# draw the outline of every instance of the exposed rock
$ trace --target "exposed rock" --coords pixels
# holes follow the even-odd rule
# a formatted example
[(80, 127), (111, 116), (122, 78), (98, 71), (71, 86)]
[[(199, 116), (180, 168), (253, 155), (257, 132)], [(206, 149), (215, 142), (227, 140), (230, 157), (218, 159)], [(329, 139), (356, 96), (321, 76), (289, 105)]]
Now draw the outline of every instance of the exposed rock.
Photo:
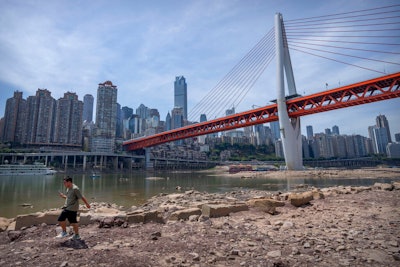
[[(397, 206), (400, 201), (400, 190), (387, 191), (374, 187), (360, 187), (342, 186), (320, 190), (309, 187), (301, 187), (296, 190), (310, 190), (299, 194), (305, 198), (309, 194), (313, 195), (312, 205), (303, 204), (299, 208), (289, 204), (292, 194), (271, 194), (257, 190), (241, 190), (219, 194), (200, 193), (192, 190), (170, 196), (161, 194), (139, 207), (133, 207), (126, 212), (106, 203), (93, 203), (94, 209), (88, 212), (81, 212), (80, 219), (82, 224), (85, 219), (89, 223), (80, 227), (81, 240), (55, 239), (57, 227), (44, 223), (33, 226), (24, 226), (18, 231), (0, 231), (0, 266), (7, 266), (188, 266), (397, 266), (400, 260), (398, 235), (400, 236), (400, 211)], [(263, 206), (277, 206), (277, 212), (273, 216), (264, 212)], [(110, 228), (97, 228), (101, 221)], [(314, 198), (316, 192), (325, 198)], [(170, 220), (172, 215), (179, 219)], [(117, 208), (118, 212), (108, 210)], [(95, 213), (100, 210), (107, 213)]]
[(289, 200), (292, 205), (296, 207), (299, 207), (304, 205), (309, 204), (309, 202), (313, 200), (313, 192), (305, 192), (301, 193), (291, 193), (289, 196)]
[(2, 217), (0, 217), (0, 232), (5, 231), (11, 223), (14, 220), (6, 218)]
[(273, 215), (275, 212), (277, 207), (281, 207), (285, 205), (285, 202), (272, 199), (268, 198), (254, 198), (249, 200), (245, 203), (251, 207), (256, 207), (264, 211)]
[(374, 186), (374, 188), (378, 188), (377, 189), (390, 191), (394, 189), (394, 185), (393, 184), (385, 183), (375, 183)]
[(201, 210), (198, 208), (188, 208), (190, 209), (179, 210), (174, 212), (170, 215), (168, 219), (171, 220), (188, 220), (190, 216), (195, 215), (201, 215)]
[(202, 215), (212, 218), (227, 216), (231, 213), (248, 210), (248, 206), (246, 204), (242, 203), (243, 204), (207, 204), (203, 205), (202, 210)]

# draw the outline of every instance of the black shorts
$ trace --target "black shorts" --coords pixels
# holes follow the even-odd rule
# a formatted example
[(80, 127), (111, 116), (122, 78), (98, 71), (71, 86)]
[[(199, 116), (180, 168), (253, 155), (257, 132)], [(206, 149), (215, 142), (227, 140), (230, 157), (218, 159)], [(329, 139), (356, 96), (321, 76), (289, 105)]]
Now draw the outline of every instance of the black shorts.
[(77, 223), (77, 212), (75, 211), (71, 211), (64, 209), (63, 210), (59, 217), (58, 216), (58, 221), (65, 221), (67, 218), (70, 223)]

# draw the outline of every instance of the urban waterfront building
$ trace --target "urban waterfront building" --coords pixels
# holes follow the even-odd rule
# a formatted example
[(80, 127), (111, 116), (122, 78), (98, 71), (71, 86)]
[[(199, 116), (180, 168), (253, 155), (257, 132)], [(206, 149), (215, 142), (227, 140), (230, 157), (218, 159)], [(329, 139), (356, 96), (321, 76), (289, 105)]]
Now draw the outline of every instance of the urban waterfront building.
[(53, 142), (58, 144), (62, 144), (80, 146), (82, 145), (82, 123), (84, 102), (78, 100), (76, 93), (68, 92), (64, 94), (64, 97), (57, 100), (55, 118), (55, 122)]
[(280, 128), (279, 121), (273, 121), (275, 122), (270, 122), (270, 126), (273, 139), (274, 138), (273, 140), (277, 140), (280, 139)]
[(121, 106), (118, 102), (117, 104), (117, 108), (116, 123), (116, 138), (123, 138), (123, 122)]
[(182, 107), (176, 107), (172, 110), (171, 115), (171, 129), (175, 129), (185, 126), (183, 125), (184, 121), (184, 116), (183, 112), (184, 112)]
[(38, 89), (35, 96), (29, 96), (27, 100), (27, 116), (25, 132), (27, 134), (26, 143), (29, 144), (33, 144), (37, 145), (53, 143), (53, 134), (56, 104), (56, 100), (51, 96), (51, 92), (46, 89)]
[(171, 116), (169, 111), (166, 116), (165, 126), (165, 130), (168, 131), (172, 129), (172, 121)]
[(307, 138), (307, 140), (311, 140), (312, 139), (314, 134), (313, 133), (313, 127), (311, 125), (307, 125), (309, 126), (306, 126)]
[(379, 154), (386, 154), (387, 150), (386, 151), (386, 146), (390, 143), (392, 143), (391, 138), (389, 123), (388, 122), (385, 115), (380, 115), (376, 117), (376, 125), (368, 127), (368, 131), (369, 135), (372, 141), (374, 153)]
[(396, 133), (395, 136), (395, 140), (396, 142), (400, 142), (400, 133)]
[(386, 152), (389, 158), (400, 158), (400, 143), (396, 143), (398, 142), (394, 143), (391, 143), (387, 145), (387, 152)]
[(133, 114), (133, 108), (132, 108), (125, 106), (121, 108), (121, 116), (123, 120), (129, 119)]
[(90, 94), (86, 94), (83, 99), (83, 113), (82, 120), (88, 122), (92, 122), (93, 120), (93, 115), (94, 101), (94, 97)]
[(380, 115), (376, 117), (376, 127), (379, 128), (384, 128), (387, 136), (388, 143), (390, 143), (392, 142), (390, 130), (389, 124), (387, 119), (385, 115)]
[(23, 99), (23, 93), (15, 90), (13, 98), (7, 99), (6, 103), (3, 128), (1, 132), (2, 132), (1, 140), (4, 142), (14, 142), (23, 143), (25, 134), (25, 130), (26, 112), (26, 100)]
[(117, 86), (113, 85), (111, 81), (107, 81), (98, 85), (97, 96), (96, 113), (96, 117), (95, 130), (93, 135), (92, 146), (92, 152), (114, 152), (115, 147), (115, 143), (117, 122)]
[(182, 112), (184, 121), (187, 121), (188, 117), (187, 96), (187, 84), (185, 79), (184, 76), (177, 76), (174, 83), (174, 107), (178, 107), (182, 108)]
[(129, 119), (129, 129), (131, 133), (132, 135), (133, 133), (133, 137), (139, 137), (141, 128), (142, 128), (142, 124), (141, 126), (143, 120), (141, 119), (139, 115), (133, 113)]
[(332, 128), (332, 134), (335, 135), (340, 135), (339, 127), (336, 125), (335, 124)]
[[(182, 107), (175, 107), (171, 112), (171, 129), (176, 129), (184, 126), (184, 116), (183, 112), (184, 112)], [(173, 143), (177, 145), (181, 145), (183, 144), (183, 140), (178, 140)]]

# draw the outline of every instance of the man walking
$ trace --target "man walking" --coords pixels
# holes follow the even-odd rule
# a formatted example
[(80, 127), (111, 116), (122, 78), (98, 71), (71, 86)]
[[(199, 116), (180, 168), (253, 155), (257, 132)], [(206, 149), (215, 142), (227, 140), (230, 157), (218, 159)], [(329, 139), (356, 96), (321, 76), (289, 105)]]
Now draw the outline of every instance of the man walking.
[(76, 240), (80, 239), (79, 232), (79, 228), (77, 220), (77, 213), (79, 209), (79, 199), (82, 199), (86, 206), (86, 207), (90, 209), (90, 205), (85, 198), (81, 193), (79, 189), (72, 181), (72, 177), (66, 177), (63, 182), (66, 189), (66, 194), (59, 192), (60, 197), (65, 198), (65, 203), (62, 209), (63, 210), (58, 218), (58, 222), (62, 229), (62, 232), (56, 238), (62, 238), (67, 236), (66, 227), (66, 219), (68, 219), (69, 223), (72, 225), (74, 233), (72, 239)]

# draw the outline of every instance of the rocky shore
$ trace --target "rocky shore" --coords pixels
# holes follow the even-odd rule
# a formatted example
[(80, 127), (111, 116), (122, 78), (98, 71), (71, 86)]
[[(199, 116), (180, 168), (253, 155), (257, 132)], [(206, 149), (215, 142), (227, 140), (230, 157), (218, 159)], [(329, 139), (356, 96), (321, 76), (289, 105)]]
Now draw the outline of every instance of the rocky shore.
[(82, 208), (80, 232), (83, 240), (55, 239), (58, 226), (43, 222), (39, 218), (54, 218), (59, 211), (49, 211), (46, 217), (42, 214), (20, 216), (12, 220), (2, 219), (0, 237), (0, 266), (255, 266), (400, 266), (400, 183), (394, 182), (389, 184), (378, 183), (370, 187), (336, 187), (321, 189), (300, 187), (294, 192), (272, 194), (264, 191), (252, 190), (243, 190), (219, 194), (209, 194), (191, 190), (168, 195), (164, 194), (156, 196), (140, 207), (134, 207), (124, 212), (115, 205), (103, 203), (95, 203), (90, 211)]

